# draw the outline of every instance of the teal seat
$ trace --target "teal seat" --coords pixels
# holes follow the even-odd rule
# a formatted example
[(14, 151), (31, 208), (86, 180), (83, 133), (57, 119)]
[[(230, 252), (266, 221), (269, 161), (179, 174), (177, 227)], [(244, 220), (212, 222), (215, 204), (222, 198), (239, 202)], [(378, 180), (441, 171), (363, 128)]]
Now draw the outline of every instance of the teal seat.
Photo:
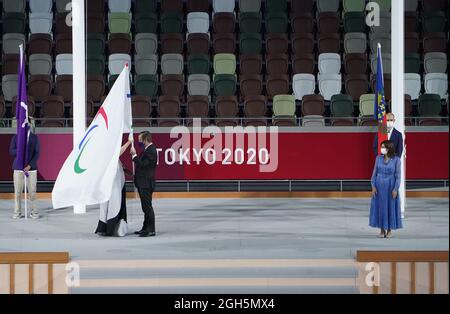
[(214, 76), (214, 89), (216, 96), (234, 96), (236, 92), (236, 76), (233, 74), (219, 74)]

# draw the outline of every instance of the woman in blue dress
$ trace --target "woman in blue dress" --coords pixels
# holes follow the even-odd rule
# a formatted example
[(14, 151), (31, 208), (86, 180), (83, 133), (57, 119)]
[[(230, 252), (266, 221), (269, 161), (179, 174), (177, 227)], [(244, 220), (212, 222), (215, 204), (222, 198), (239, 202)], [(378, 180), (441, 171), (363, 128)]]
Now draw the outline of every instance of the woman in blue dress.
[(402, 228), (400, 198), (398, 193), (401, 177), (401, 160), (395, 154), (395, 148), (392, 141), (383, 141), (381, 144), (381, 155), (377, 156), (371, 180), (372, 190), (372, 195), (370, 212), (369, 225), (375, 228), (380, 228), (380, 232), (379, 237), (388, 238), (392, 237), (391, 231)]

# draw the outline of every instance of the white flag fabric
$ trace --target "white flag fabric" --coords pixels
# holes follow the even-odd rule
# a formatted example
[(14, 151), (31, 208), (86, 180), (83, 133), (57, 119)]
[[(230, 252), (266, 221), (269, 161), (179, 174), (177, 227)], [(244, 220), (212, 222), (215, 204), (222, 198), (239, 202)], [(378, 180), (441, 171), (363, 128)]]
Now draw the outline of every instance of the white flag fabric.
[(123, 134), (131, 131), (132, 118), (131, 113), (131, 99), (129, 81), (129, 68), (125, 66), (91, 124), (85, 133), (84, 137), (72, 151), (68, 157), (59, 173), (52, 192), (52, 201), (54, 209), (71, 206), (82, 206), (102, 203), (109, 200), (119, 160)]

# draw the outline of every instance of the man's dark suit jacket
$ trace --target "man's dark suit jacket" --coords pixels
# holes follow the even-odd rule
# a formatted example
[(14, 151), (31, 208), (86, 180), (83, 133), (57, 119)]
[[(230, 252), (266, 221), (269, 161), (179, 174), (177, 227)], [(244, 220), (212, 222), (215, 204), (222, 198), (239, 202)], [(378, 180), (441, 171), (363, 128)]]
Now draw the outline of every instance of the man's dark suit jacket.
[(157, 164), (157, 155), (156, 146), (152, 143), (140, 156), (136, 156), (133, 160), (135, 164), (135, 170), (134, 183), (137, 188), (148, 189), (154, 189), (155, 185), (155, 171)]
[[(38, 137), (34, 133), (30, 132), (29, 135), (28, 140), (27, 153), (28, 159), (25, 166), (30, 164), (32, 170), (37, 170), (37, 164), (40, 154), (40, 145)], [(17, 150), (16, 135), (14, 135), (11, 140), (9, 150), (10, 155), (14, 157), (13, 167), (12, 165), (13, 170), (24, 170), (17, 163), (16, 154), (17, 156)]]
[[(399, 131), (394, 128), (393, 127), (392, 133), (390, 139), (394, 144), (396, 155), (397, 157), (401, 158), (403, 151), (403, 139), (402, 135)], [(378, 156), (378, 133), (376, 133), (373, 145), (373, 150), (376, 156), (377, 154)]]

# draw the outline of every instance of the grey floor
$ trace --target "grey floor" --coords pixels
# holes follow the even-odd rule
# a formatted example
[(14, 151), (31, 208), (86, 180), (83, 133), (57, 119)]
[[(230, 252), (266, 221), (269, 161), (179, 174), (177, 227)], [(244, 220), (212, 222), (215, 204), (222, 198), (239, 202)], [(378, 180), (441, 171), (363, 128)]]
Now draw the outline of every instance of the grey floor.
[[(98, 209), (90, 206), (85, 215), (74, 215), (70, 209), (53, 210), (49, 201), (37, 201), (42, 217), (37, 220), (11, 220), (13, 201), (0, 201), (0, 251), (14, 252), (27, 251), (68, 251), (73, 260), (176, 259), (353, 259), (357, 250), (449, 250), (449, 202), (446, 198), (426, 199), (408, 199), (404, 229), (394, 232), (393, 239), (380, 239), (376, 237), (378, 230), (368, 227), (369, 199), (335, 199), (160, 199), (154, 201), (157, 237), (141, 238), (131, 234), (123, 238), (104, 238), (93, 234), (98, 220)], [(131, 232), (140, 228), (143, 217), (138, 200), (128, 200), (128, 218)], [(343, 269), (339, 274), (345, 276), (354, 276), (354, 269)], [(158, 292), (187, 292), (164, 287)], [(283, 274), (274, 269), (274, 276), (289, 277), (289, 272)], [(333, 271), (320, 268), (325, 272), (316, 276), (327, 275), (333, 276)], [(188, 269), (183, 274), (188, 277), (199, 275)], [(167, 273), (163, 272), (157, 276), (179, 276), (176, 272)], [(91, 278), (95, 272), (87, 270), (84, 277)], [(230, 287), (223, 287), (222, 291), (240, 291)], [(223, 269), (220, 276), (225, 277), (230, 275)], [(81, 292), (100, 292), (87, 288)], [(124, 271), (123, 277), (135, 276)], [(194, 292), (202, 292), (205, 288), (198, 287)], [(287, 287), (280, 287), (279, 292), (286, 292)], [(320, 288), (310, 287), (308, 291), (313, 292)], [(259, 288), (251, 292), (268, 292)], [(141, 292), (154, 292), (151, 287)], [(330, 287), (329, 292), (333, 293), (337, 287)], [(115, 292), (104, 288), (101, 292)], [(242, 276), (238, 270), (233, 276)], [(246, 277), (253, 275), (245, 270)], [(136, 292), (133, 287), (126, 292)], [(107, 270), (101, 277), (108, 277)]]

